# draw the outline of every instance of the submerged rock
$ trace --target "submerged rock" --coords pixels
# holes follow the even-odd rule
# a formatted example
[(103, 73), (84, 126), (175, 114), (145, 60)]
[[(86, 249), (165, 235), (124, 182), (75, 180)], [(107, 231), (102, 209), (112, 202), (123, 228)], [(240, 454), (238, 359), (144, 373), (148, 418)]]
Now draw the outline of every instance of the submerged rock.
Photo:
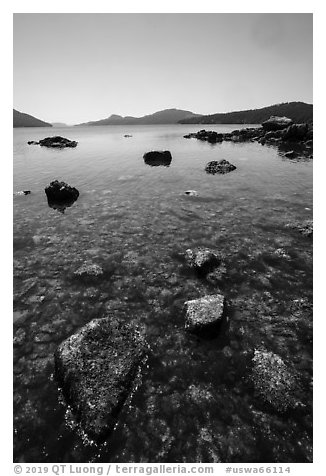
[(212, 161), (207, 164), (205, 168), (205, 172), (212, 174), (217, 174), (217, 173), (221, 174), (225, 174), (230, 172), (236, 169), (236, 167), (235, 166), (224, 159), (223, 159), (219, 161)]
[(145, 153), (143, 157), (146, 164), (152, 166), (169, 166), (172, 160), (172, 156), (170, 151), (151, 151), (146, 153)]
[(286, 227), (289, 228), (297, 229), (300, 233), (304, 235), (304, 236), (311, 237), (313, 236), (313, 220), (307, 220), (301, 223), (297, 222), (292, 222), (287, 224)]
[(199, 274), (203, 276), (211, 271), (220, 264), (221, 260), (219, 256), (213, 251), (207, 248), (197, 248), (193, 249), (187, 249), (185, 252), (185, 256), (187, 264), (192, 268)]
[(293, 122), (292, 120), (284, 116), (283, 117), (275, 116), (271, 116), (270, 118), (262, 123), (262, 127), (267, 131), (273, 131), (282, 129), (286, 128), (292, 124)]
[(81, 267), (77, 269), (74, 273), (75, 276), (81, 278), (90, 278), (92, 279), (100, 277), (104, 274), (103, 270), (99, 265), (95, 264), (84, 263)]
[(138, 371), (145, 357), (145, 341), (135, 329), (128, 325), (124, 325), (112, 317), (107, 317), (102, 319), (94, 319), (76, 333), (60, 344), (55, 353), (55, 374), (67, 402), (71, 407), (76, 419), (88, 437), (98, 442), (103, 441), (114, 428), (121, 410), (127, 398), (131, 394)]
[(196, 332), (200, 333), (204, 331), (216, 330), (220, 325), (223, 319), (225, 307), (225, 299), (223, 295), (218, 294), (214, 295), (208, 295), (198, 299), (188, 301), (185, 303), (186, 309), (186, 314), (185, 329), (191, 332)]
[(253, 365), (251, 379), (258, 394), (263, 401), (269, 404), (278, 411), (285, 411), (291, 408), (296, 408), (303, 405), (297, 397), (299, 389), (298, 379), (296, 373), (288, 367), (279, 355), (267, 351), (255, 350), (253, 360), (252, 358)]

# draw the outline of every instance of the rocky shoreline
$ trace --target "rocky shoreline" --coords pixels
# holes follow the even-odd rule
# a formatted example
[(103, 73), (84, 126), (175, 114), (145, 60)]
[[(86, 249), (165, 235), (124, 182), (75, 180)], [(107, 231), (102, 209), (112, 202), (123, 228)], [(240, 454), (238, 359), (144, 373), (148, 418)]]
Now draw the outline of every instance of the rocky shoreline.
[[(215, 144), (225, 141), (230, 141), (235, 143), (242, 142), (257, 142), (263, 145), (272, 145), (277, 146), (283, 151), (285, 156), (289, 158), (293, 158), (306, 157), (313, 158), (313, 126), (307, 123), (297, 124), (292, 123), (291, 119), (272, 116), (266, 121), (262, 123), (261, 127), (255, 128), (246, 128), (237, 130), (227, 133), (218, 133), (214, 131), (201, 130), (197, 132), (184, 135), (183, 137), (188, 139), (193, 138)], [(292, 150), (294, 148), (297, 150)]]

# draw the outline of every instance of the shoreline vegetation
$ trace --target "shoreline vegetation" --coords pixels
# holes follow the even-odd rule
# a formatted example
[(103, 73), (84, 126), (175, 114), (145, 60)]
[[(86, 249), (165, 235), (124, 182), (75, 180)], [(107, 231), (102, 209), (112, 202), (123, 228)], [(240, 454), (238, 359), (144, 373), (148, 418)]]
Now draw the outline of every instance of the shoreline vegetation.
[[(107, 118), (100, 120), (77, 124), (73, 126), (91, 126), (118, 125), (183, 124), (259, 124), (265, 121), (271, 116), (285, 116), (291, 119), (295, 123), (305, 123), (312, 124), (313, 120), (313, 105), (298, 101), (277, 104), (262, 108), (224, 113), (217, 113), (209, 115), (203, 115), (194, 113), (190, 111), (175, 109), (168, 109), (156, 112), (152, 114), (139, 117), (128, 116), (124, 117), (114, 114)], [(28, 114), (23, 113), (13, 109), (13, 127), (66, 127), (66, 123), (61, 123), (55, 122), (51, 124), (36, 118)]]

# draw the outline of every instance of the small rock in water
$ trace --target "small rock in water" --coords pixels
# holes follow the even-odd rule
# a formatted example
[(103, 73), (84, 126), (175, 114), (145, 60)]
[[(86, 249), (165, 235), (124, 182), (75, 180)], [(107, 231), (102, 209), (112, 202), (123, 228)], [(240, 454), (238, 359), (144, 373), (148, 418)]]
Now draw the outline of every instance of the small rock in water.
[(185, 257), (188, 265), (194, 269), (202, 276), (206, 275), (208, 273), (213, 269), (219, 265), (221, 261), (218, 255), (213, 251), (207, 248), (196, 248), (194, 249), (187, 249), (185, 252)]
[(31, 191), (27, 190), (23, 190), (25, 191), (19, 191), (14, 193), (14, 195), (27, 195), (31, 194)]
[(100, 266), (96, 264), (92, 264), (85, 263), (73, 273), (76, 277), (87, 278), (95, 278), (99, 277), (103, 275), (103, 270)]
[(188, 190), (184, 192), (185, 195), (192, 196), (198, 196), (198, 192), (194, 190)]
[(191, 332), (199, 332), (207, 330), (212, 330), (221, 324), (224, 315), (225, 299), (223, 295), (218, 294), (214, 295), (208, 295), (201, 298), (185, 302), (186, 310), (186, 316), (185, 329)]
[(143, 157), (146, 164), (152, 166), (169, 166), (172, 160), (172, 156), (170, 151), (151, 151), (146, 153), (145, 153)]
[(225, 174), (230, 172), (236, 169), (236, 167), (235, 166), (224, 159), (223, 159), (219, 161), (212, 161), (207, 164), (205, 168), (205, 172), (212, 174), (217, 174), (217, 173), (221, 174)]
[(55, 353), (55, 374), (67, 402), (71, 407), (76, 419), (89, 438), (98, 442), (102, 442), (114, 428), (119, 414), (126, 400), (133, 390), (138, 372), (145, 358), (146, 343), (137, 330), (130, 326), (122, 324), (111, 316), (101, 319), (94, 319), (76, 333), (60, 344)]

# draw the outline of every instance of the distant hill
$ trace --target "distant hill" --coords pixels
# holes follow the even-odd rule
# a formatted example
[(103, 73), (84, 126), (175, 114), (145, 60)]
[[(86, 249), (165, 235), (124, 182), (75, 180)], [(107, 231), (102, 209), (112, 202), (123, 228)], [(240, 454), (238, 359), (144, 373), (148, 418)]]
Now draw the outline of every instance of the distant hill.
[(14, 109), (13, 110), (13, 126), (14, 128), (19, 127), (52, 127), (52, 124), (45, 122), (30, 115), (25, 113), (22, 113)]
[(183, 119), (178, 122), (184, 124), (260, 124), (273, 115), (278, 116), (285, 116), (297, 123), (305, 122), (309, 123), (313, 123), (313, 105), (301, 102), (288, 102), (257, 109), (224, 113), (218, 113), (210, 115), (205, 115), (198, 117), (192, 117)]
[(130, 116), (123, 117), (119, 115), (114, 114), (107, 118), (97, 121), (93, 121), (76, 125), (80, 126), (89, 126), (112, 125), (130, 125), (139, 124), (143, 125), (158, 124), (176, 124), (182, 119), (200, 117), (202, 116), (195, 114), (190, 111), (175, 109), (167, 109), (165, 110), (159, 111), (152, 114), (143, 116), (138, 118)]

